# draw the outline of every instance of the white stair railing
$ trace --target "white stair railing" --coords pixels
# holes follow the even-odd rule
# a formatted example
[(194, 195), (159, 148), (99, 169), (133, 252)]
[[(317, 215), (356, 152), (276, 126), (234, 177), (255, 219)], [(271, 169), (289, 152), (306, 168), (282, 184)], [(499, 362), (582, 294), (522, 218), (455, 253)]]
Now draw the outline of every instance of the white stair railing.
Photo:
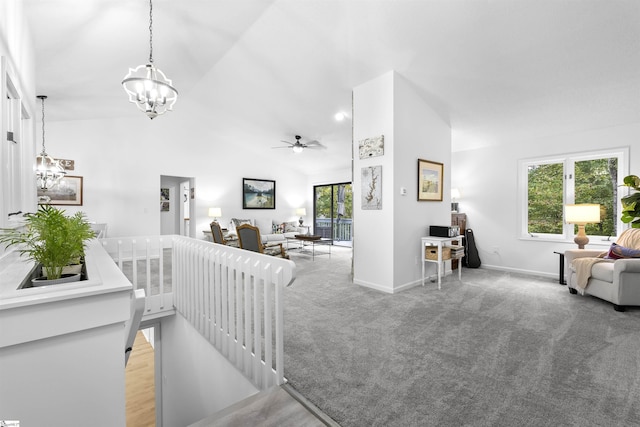
[(248, 378), (261, 390), (284, 383), (283, 360), (284, 347), (283, 290), (295, 279), (295, 264), (288, 260), (198, 240), (178, 237), (174, 239), (175, 304), (177, 311)]
[[(175, 236), (170, 235), (166, 236), (150, 236), (111, 238), (100, 239), (101, 244), (118, 265), (120, 269), (130, 281), (136, 289), (145, 289), (146, 299), (144, 314), (145, 318), (167, 311), (173, 310), (173, 290), (172, 285), (174, 281), (171, 270), (172, 265), (171, 256), (173, 243)], [(169, 266), (169, 271), (164, 270)]]
[(176, 235), (166, 236), (152, 236), (102, 239), (101, 243), (136, 289), (145, 289), (146, 295), (145, 318), (175, 310), (188, 320), (192, 326), (259, 388), (264, 389), (284, 383), (283, 357), (284, 347), (283, 290), (295, 280), (295, 264), (288, 260)]

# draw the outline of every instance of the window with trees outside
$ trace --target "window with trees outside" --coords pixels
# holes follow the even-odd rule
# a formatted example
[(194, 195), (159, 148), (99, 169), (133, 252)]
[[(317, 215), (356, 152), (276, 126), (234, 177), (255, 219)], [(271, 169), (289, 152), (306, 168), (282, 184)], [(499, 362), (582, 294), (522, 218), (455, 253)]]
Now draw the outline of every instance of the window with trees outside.
[(519, 165), (522, 200), (521, 208), (522, 228), (522, 236), (531, 238), (542, 237), (553, 239), (572, 239), (577, 232), (577, 225), (564, 223), (564, 204), (579, 204), (584, 203), (601, 204), (601, 222), (596, 224), (587, 224), (585, 230), (588, 236), (601, 236), (605, 239), (617, 235), (621, 227), (620, 214), (620, 198), (624, 195), (618, 193), (619, 186), (628, 172), (628, 147), (605, 151), (578, 153), (561, 156), (522, 160)]

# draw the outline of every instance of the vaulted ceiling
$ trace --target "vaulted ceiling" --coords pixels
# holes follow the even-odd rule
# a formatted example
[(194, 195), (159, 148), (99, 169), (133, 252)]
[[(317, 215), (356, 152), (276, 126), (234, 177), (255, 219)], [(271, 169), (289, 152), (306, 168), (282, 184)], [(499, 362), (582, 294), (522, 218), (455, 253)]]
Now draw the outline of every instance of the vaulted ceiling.
[[(505, 142), (516, 143), (537, 137), (640, 122), (640, 2), (628, 0), (182, 0), (155, 0), (153, 4), (153, 56), (155, 64), (171, 78), (181, 95), (174, 109), (203, 112), (222, 133), (234, 132), (251, 147), (273, 156), (281, 138), (292, 141), (295, 134), (320, 141), (328, 148), (308, 159), (308, 167), (327, 162), (348, 168), (350, 159), (351, 121), (336, 122), (333, 115), (339, 111), (351, 112), (351, 89), (390, 70), (397, 70), (452, 128), (454, 151)], [(145, 63), (149, 56), (148, 0), (23, 0), (35, 45), (37, 93), (49, 95), (47, 120), (75, 120), (143, 115), (128, 102), (120, 83), (129, 68)], [(171, 120), (170, 113), (154, 120)]]

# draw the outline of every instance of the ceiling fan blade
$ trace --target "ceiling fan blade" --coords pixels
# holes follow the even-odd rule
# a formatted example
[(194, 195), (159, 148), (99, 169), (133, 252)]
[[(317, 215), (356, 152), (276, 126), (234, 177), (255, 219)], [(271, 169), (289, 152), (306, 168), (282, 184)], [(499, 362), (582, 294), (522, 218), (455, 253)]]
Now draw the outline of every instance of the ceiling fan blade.
[(317, 144), (309, 145), (307, 144), (306, 148), (313, 149), (326, 149), (326, 146), (323, 145), (318, 142)]
[(271, 147), (272, 149), (285, 148), (292, 148), (292, 146), (280, 146), (276, 147)]
[(320, 145), (320, 146), (322, 145), (319, 141), (315, 140), (308, 142), (305, 144), (308, 146)]
[(280, 141), (287, 144), (288, 144), (292, 146), (293, 146), (296, 144), (288, 141), (282, 140)]

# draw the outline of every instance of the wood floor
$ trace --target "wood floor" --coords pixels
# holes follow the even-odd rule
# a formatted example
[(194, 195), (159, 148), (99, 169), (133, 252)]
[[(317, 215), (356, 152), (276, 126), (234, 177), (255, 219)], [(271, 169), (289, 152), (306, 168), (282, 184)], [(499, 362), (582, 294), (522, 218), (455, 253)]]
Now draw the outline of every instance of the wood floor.
[(142, 332), (138, 331), (134, 344), (126, 369), (126, 423), (127, 427), (155, 427), (155, 396), (154, 373), (154, 350), (144, 336)]

